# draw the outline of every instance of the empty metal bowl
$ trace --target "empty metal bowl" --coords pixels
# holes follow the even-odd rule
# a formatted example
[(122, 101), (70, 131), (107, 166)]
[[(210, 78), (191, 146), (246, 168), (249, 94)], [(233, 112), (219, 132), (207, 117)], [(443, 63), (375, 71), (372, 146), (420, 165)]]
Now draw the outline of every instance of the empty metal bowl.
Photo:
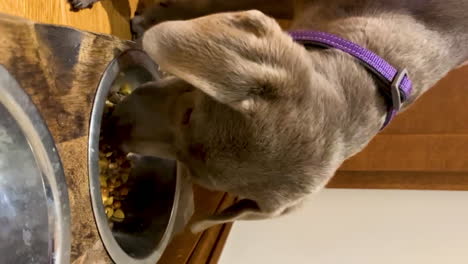
[(63, 169), (52, 137), (46, 125), (32, 101), (6, 69), (0, 66), (0, 263), (70, 263), (70, 213), (67, 188)]
[(132, 183), (129, 193), (122, 206), (126, 216), (122, 223), (114, 223), (113, 229), (110, 228), (104, 209), (101, 196), (98, 162), (99, 158), (99, 138), (101, 122), (105, 101), (110, 91), (114, 89), (118, 90), (122, 82), (128, 82), (133, 88), (149, 81), (155, 80), (160, 77), (157, 65), (141, 50), (127, 50), (111, 62), (102, 77), (95, 98), (92, 112), (89, 137), (89, 179), (93, 210), (101, 238), (108, 253), (115, 263), (133, 264), (142, 263), (155, 264), (163, 253), (172, 236), (179, 203), (180, 187), (180, 181), (177, 171), (176, 161), (159, 159), (154, 157), (143, 157), (136, 162), (128, 181)]

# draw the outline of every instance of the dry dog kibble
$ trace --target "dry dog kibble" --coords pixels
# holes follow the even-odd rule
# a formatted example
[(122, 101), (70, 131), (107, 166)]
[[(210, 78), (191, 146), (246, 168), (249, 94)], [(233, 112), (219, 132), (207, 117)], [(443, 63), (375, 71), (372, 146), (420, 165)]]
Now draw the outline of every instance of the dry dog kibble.
[[(120, 222), (124, 220), (125, 215), (122, 209), (122, 202), (128, 194), (128, 188), (126, 185), (130, 171), (130, 161), (128, 161), (122, 153), (116, 151), (111, 155), (103, 154), (100, 158), (100, 177), (102, 200), (105, 207), (106, 215), (110, 221), (116, 221)], [(103, 148), (109, 148), (106, 144), (101, 144)], [(114, 216), (117, 208), (119, 210), (116, 216)], [(101, 153), (109, 153), (103, 151)]]
[(123, 220), (125, 217), (124, 212), (120, 209), (116, 209), (118, 210), (115, 210), (112, 216), (112, 219), (115, 221), (123, 221)]
[[(105, 142), (103, 130), (106, 130), (105, 125), (103, 125), (101, 129), (101, 134), (99, 148), (99, 168), (100, 174), (99, 178), (101, 190), (102, 201), (105, 208), (105, 213), (112, 227), (112, 222), (122, 222), (125, 218), (125, 214), (122, 207), (122, 203), (125, 199), (129, 192), (128, 184), (128, 180), (131, 168), (131, 163), (126, 157), (126, 153), (111, 148), (111, 146)], [(113, 111), (114, 105), (126, 96), (131, 93), (131, 89), (130, 85), (126, 83), (120, 89), (117, 93), (111, 93), (108, 100), (105, 101), (105, 105), (103, 119), (105, 121)]]
[(111, 218), (114, 213), (114, 209), (110, 207), (106, 207), (105, 210), (106, 215), (108, 218), (109, 219)]
[(129, 191), (128, 188), (124, 187), (122, 189), (121, 187), (119, 194), (123, 196), (129, 195), (128, 194)]
[(119, 93), (123, 94), (124, 95), (129, 95), (131, 92), (131, 86), (127, 83), (125, 83), (120, 89)]
[(119, 209), (121, 206), (121, 202), (119, 201), (115, 201), (113, 204), (113, 208), (115, 209)]

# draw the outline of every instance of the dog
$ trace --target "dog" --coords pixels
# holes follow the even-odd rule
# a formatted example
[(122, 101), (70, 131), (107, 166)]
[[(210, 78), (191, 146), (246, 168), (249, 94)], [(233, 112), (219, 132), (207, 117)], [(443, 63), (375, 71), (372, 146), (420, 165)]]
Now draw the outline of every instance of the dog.
[(118, 106), (114, 114), (115, 133), (121, 145), (126, 151), (177, 159), (183, 163), (196, 183), (210, 189), (228, 192), (240, 196), (240, 201), (218, 214), (199, 219), (193, 224), (192, 231), (199, 232), (214, 225), (239, 220), (269, 219), (293, 212), (306, 199), (324, 187), (344, 161), (362, 150), (381, 129), (386, 119), (388, 102), (381, 92), (379, 80), (357, 60), (349, 54), (333, 48), (307, 47), (293, 40), (272, 17), (292, 19), (291, 29), (308, 29), (335, 34), (374, 52), (398, 69), (407, 68), (414, 89), (402, 105), (402, 112), (450, 71), (464, 63), (468, 55), (468, 1), (417, 0), (400, 1), (368, 0), (347, 1), (343, 0), (277, 1), (248, 0), (232, 1), (209, 0), (175, 1), (153, 4), (133, 20), (133, 27), (142, 33), (141, 47), (171, 76), (139, 87)]

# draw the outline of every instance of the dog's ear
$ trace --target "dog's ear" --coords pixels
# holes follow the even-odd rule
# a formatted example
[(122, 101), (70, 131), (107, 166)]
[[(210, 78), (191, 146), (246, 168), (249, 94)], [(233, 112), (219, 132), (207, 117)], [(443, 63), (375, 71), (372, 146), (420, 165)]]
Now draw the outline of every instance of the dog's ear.
[(273, 215), (269, 213), (262, 212), (261, 210), (255, 201), (247, 199), (243, 199), (238, 201), (234, 204), (217, 214), (201, 219), (196, 220), (191, 226), (191, 232), (196, 233), (201, 232), (213, 226), (220, 224), (226, 223), (233, 222), (237, 220), (258, 220), (262, 219), (271, 218)]
[[(298, 61), (307, 57), (288, 35), (284, 33), (275, 20), (258, 11), (246, 11), (242, 12), (216, 14), (187, 21), (172, 21), (159, 24), (148, 30), (144, 35), (142, 42), (143, 49), (160, 65), (162, 69), (182, 79), (196, 87), (220, 102), (242, 110), (249, 109), (254, 106), (257, 99), (273, 98), (278, 95), (277, 91), (285, 92), (296, 87), (294, 74), (297, 70)], [(296, 74), (303, 74), (309, 71), (303, 70)]]

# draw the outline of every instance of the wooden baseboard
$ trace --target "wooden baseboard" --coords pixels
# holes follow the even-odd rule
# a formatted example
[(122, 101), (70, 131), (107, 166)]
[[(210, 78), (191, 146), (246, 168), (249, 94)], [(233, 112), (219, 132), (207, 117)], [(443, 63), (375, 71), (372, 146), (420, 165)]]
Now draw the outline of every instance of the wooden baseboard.
[[(158, 264), (200, 264), (217, 263), (228, 234), (232, 225), (219, 225), (198, 234), (192, 234), (188, 228), (182, 233), (176, 236), (168, 246)], [(194, 185), (195, 212), (193, 218), (196, 219), (209, 214), (213, 214), (220, 211), (236, 202), (234, 197), (225, 193), (209, 191)]]
[(383, 134), (375, 137), (369, 145), (362, 152), (345, 162), (341, 168), (344, 171), (412, 171), (416, 172), (420, 171), (443, 172), (468, 172), (468, 160), (467, 156), (468, 144), (468, 134), (452, 135), (439, 135)]
[[(226, 224), (222, 225), (215, 226), (203, 232), (198, 242), (187, 263), (192, 264), (213, 264), (217, 263), (220, 256), (232, 224)], [(218, 207), (216, 211), (220, 212), (234, 203), (236, 199), (230, 195), (226, 194)]]
[(328, 183), (327, 188), (348, 188), (371, 189), (404, 189), (427, 190), (468, 190), (468, 172), (425, 172), (417, 171), (413, 172), (403, 171), (338, 171), (333, 179)]
[(217, 245), (212, 249), (211, 255), (207, 263), (208, 264), (217, 264), (220, 258), (229, 234), (232, 227), (232, 224), (227, 224), (223, 226), (223, 228), (220, 233), (217, 241)]

